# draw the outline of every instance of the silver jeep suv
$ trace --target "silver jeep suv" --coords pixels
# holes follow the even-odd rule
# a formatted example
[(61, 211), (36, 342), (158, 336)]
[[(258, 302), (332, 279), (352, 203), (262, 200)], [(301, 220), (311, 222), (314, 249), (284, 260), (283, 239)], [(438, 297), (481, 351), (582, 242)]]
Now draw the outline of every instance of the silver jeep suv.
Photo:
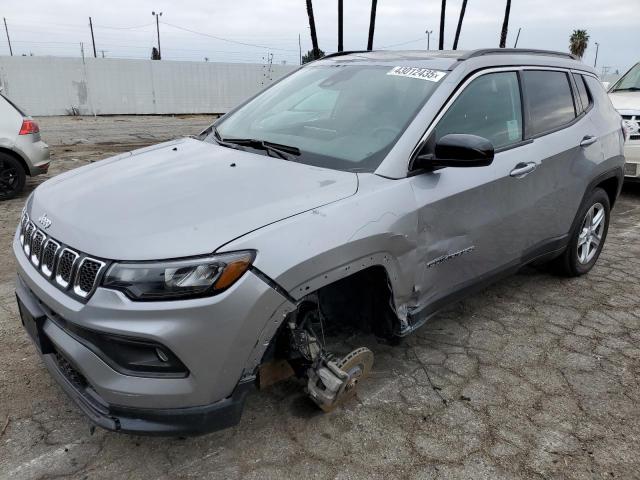
[(372, 367), (373, 353), (365, 347), (341, 354), (332, 340), (345, 330), (363, 332), (392, 343), (414, 331), (445, 305), (529, 263), (547, 263), (570, 277), (585, 274), (595, 265), (604, 243), (612, 209), (624, 181), (623, 133), (621, 121), (592, 69), (564, 53), (506, 49), (463, 52), (352, 52), (331, 55), (299, 69), (218, 120), (196, 139), (183, 139), (120, 155), (58, 176), (39, 186), (28, 200), (13, 245), (18, 264), (16, 291), (22, 320), (51, 374), (94, 423), (115, 431), (155, 434), (198, 434), (238, 423), (246, 394), (257, 382), (265, 386), (293, 373), (304, 379), (310, 398), (326, 412), (347, 399)]

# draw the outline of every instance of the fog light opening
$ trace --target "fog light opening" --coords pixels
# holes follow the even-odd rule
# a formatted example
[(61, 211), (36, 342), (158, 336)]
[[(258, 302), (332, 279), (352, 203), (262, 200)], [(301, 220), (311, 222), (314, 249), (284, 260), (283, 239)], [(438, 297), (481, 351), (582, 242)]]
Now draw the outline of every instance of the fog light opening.
[(167, 355), (163, 350), (158, 347), (156, 347), (155, 352), (156, 350), (156, 354), (160, 361), (164, 362), (168, 362), (169, 361), (169, 357)]

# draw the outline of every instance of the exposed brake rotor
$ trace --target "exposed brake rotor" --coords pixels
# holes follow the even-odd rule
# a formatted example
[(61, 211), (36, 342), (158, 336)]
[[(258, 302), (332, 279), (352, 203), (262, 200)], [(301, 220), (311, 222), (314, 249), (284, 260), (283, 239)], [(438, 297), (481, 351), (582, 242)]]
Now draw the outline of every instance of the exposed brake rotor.
[(308, 390), (312, 399), (324, 412), (329, 412), (355, 395), (357, 384), (368, 376), (373, 366), (374, 355), (367, 347), (359, 347), (337, 362), (330, 361), (315, 371), (310, 371)]

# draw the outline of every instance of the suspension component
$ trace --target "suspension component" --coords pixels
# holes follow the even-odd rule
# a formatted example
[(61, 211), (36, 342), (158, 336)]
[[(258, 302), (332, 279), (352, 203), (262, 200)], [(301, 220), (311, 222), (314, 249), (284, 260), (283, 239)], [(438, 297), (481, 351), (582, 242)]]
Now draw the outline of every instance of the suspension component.
[(360, 347), (338, 361), (329, 360), (323, 357), (318, 366), (309, 368), (307, 373), (308, 377), (307, 391), (313, 401), (325, 412), (329, 412), (335, 409), (338, 405), (342, 404), (355, 394), (358, 383), (368, 376), (373, 365), (374, 357), (372, 352), (368, 348)]
[[(308, 379), (306, 390), (312, 400), (325, 412), (331, 411), (354, 395), (358, 383), (369, 375), (374, 359), (373, 353), (367, 348), (361, 347), (351, 352), (343, 358), (337, 360), (334, 355), (327, 351), (324, 338), (323, 315), (318, 307), (305, 310), (298, 318), (290, 318), (289, 323), (291, 348), (304, 358), (308, 365), (306, 372)], [(322, 343), (314, 331), (314, 324), (319, 327), (322, 334)]]

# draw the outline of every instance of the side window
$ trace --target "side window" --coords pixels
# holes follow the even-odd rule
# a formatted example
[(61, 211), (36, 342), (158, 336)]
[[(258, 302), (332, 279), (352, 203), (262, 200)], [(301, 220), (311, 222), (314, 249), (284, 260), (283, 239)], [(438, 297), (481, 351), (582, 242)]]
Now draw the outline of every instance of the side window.
[(611, 102), (605, 89), (601, 82), (595, 78), (590, 76), (583, 76), (585, 82), (590, 93), (593, 99), (597, 97), (600, 104), (605, 105), (611, 105)]
[(556, 129), (572, 121), (576, 116), (573, 95), (567, 74), (559, 71), (538, 71), (528, 70), (522, 72), (524, 89), (528, 114), (527, 138)]
[(522, 138), (522, 111), (519, 84), (516, 72), (500, 72), (483, 75), (472, 81), (464, 90), (442, 117), (429, 140), (429, 145), (434, 145), (442, 136), (453, 133), (478, 135), (491, 141), (496, 149), (520, 142)]
[(584, 82), (584, 76), (577, 74), (573, 74), (573, 77), (577, 86), (578, 94), (582, 105), (581, 112), (585, 111), (589, 108), (590, 104), (590, 98)]

